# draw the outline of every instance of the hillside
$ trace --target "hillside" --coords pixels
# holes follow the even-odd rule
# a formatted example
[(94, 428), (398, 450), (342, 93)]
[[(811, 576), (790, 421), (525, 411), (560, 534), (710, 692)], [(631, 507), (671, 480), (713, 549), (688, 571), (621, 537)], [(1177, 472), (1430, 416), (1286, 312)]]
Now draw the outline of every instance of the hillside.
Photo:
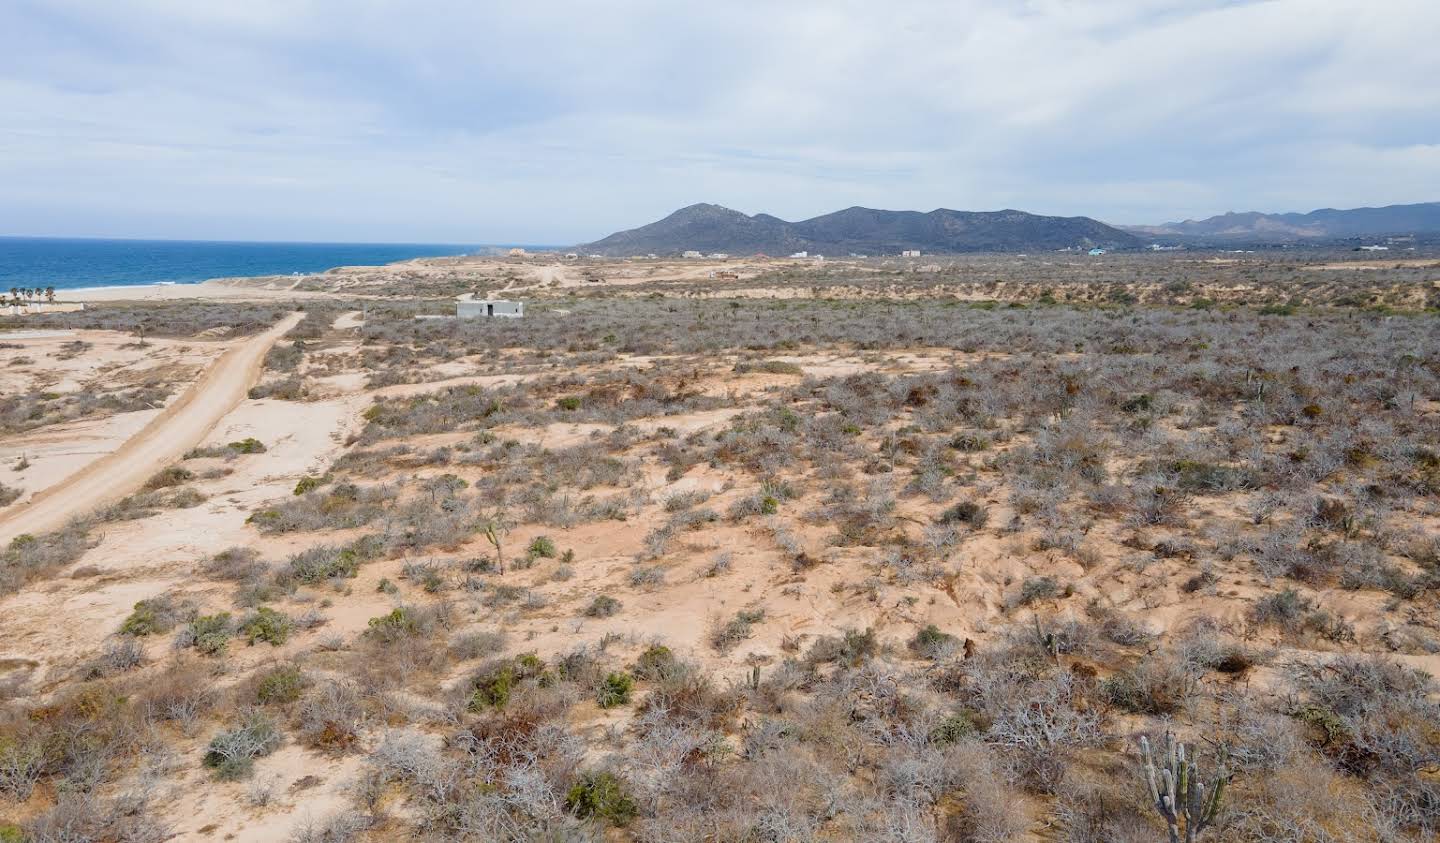
[(1342, 210), (1326, 208), (1305, 213), (1290, 213), (1232, 212), (1204, 219), (1165, 223), (1157, 226), (1122, 226), (1125, 230), (1147, 236), (1167, 236), (1201, 239), (1256, 240), (1282, 242), (1311, 239), (1342, 238), (1400, 234), (1440, 234), (1440, 202)]
[(787, 254), (797, 251), (834, 254), (890, 254), (917, 249), (928, 253), (1045, 250), (1073, 247), (1132, 247), (1140, 244), (1135, 236), (1086, 217), (1056, 217), (1035, 215), (1020, 211), (968, 212), (940, 209), (929, 212), (879, 210), (855, 207), (794, 223), (766, 214), (749, 215), (713, 204), (697, 204), (679, 210), (656, 222), (576, 247), (587, 253), (620, 256), (651, 253), (672, 254), (690, 250), (706, 252)]

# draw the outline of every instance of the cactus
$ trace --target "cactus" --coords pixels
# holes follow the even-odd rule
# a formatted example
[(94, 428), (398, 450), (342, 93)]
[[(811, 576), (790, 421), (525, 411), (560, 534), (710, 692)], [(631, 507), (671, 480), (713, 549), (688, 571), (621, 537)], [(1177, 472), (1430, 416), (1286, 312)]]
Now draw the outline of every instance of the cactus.
[(749, 680), (749, 686), (752, 692), (758, 691), (761, 683), (761, 669), (759, 665), (753, 665), (751, 669)]
[(1167, 730), (1161, 766), (1157, 769), (1148, 739), (1142, 736), (1141, 744), (1145, 765), (1146, 782), (1152, 804), (1167, 823), (1170, 843), (1195, 843), (1210, 826), (1219, 812), (1228, 778), (1225, 768), (1225, 753), (1222, 747), (1214, 781), (1208, 787), (1201, 781), (1195, 756), (1188, 757), (1185, 744), (1177, 742)]
[(507, 532), (502, 519), (493, 519), (485, 525), (485, 537), (495, 550), (497, 565), (497, 573), (504, 575), (504, 560), (502, 542), (502, 537)]

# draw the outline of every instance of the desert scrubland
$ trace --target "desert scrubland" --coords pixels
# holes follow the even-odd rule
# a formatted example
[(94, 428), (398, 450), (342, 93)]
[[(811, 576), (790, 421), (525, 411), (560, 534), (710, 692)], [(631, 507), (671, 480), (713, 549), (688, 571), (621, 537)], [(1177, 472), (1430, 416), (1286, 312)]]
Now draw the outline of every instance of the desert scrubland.
[[(1033, 841), (1148, 843), (1168, 834), (1147, 786), (1141, 738), (1162, 756), (1167, 733), (1188, 745), (1208, 822), (1198, 839), (1237, 841), (1422, 841), (1440, 828), (1440, 261), (1278, 251), (1273, 254), (1044, 255), (824, 261), (442, 259), (273, 281), (213, 283), (139, 302), (94, 295), (85, 311), (0, 318), (0, 678), (0, 840)], [(33, 502), (128, 444), (226, 357), (294, 315), (246, 395), (173, 460), (47, 532), (25, 528)], [(450, 320), (456, 295), (524, 298), (523, 320)]]

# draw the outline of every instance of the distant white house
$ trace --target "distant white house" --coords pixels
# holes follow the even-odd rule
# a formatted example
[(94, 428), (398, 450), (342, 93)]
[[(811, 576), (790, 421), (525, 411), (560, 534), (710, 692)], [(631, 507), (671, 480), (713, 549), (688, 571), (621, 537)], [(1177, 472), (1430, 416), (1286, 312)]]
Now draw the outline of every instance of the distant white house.
[(710, 259), (716, 259), (723, 260), (728, 259), (729, 255), (726, 253), (722, 253), (716, 252), (709, 255)]
[(698, 259), (703, 257), (703, 255), (700, 251), (692, 250), (688, 250), (683, 252), (682, 258), (683, 257), (687, 259)]
[(801, 259), (810, 257), (808, 251), (798, 251), (790, 255), (791, 258), (801, 258)]
[(1390, 247), (1381, 245), (1363, 245), (1358, 248), (1362, 251), (1387, 251)]
[(920, 257), (922, 253), (919, 249), (915, 250), (903, 250), (901, 254), (904, 257)]
[(494, 317), (515, 318), (521, 318), (524, 314), (524, 302), (501, 300), (463, 300), (456, 303), (456, 318), (465, 318)]

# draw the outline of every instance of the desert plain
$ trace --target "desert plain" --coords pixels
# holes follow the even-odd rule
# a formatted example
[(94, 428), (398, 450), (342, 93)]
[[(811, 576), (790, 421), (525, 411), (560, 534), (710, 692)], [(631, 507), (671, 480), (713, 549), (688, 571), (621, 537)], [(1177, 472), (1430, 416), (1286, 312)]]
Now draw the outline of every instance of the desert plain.
[[(429, 259), (304, 276), (66, 293), (86, 309), (0, 318), (0, 840), (1111, 841), (1162, 841), (1167, 830), (1148, 793), (1140, 741), (1184, 740), (1210, 793), (1225, 783), (1204, 839), (1248, 841), (1410, 841), (1440, 834), (1440, 278), (1440, 257), (1379, 261), (1317, 249), (1266, 253), (1064, 254), (828, 260), (565, 260), (555, 255)], [(460, 297), (524, 300), (522, 319), (453, 319)]]

